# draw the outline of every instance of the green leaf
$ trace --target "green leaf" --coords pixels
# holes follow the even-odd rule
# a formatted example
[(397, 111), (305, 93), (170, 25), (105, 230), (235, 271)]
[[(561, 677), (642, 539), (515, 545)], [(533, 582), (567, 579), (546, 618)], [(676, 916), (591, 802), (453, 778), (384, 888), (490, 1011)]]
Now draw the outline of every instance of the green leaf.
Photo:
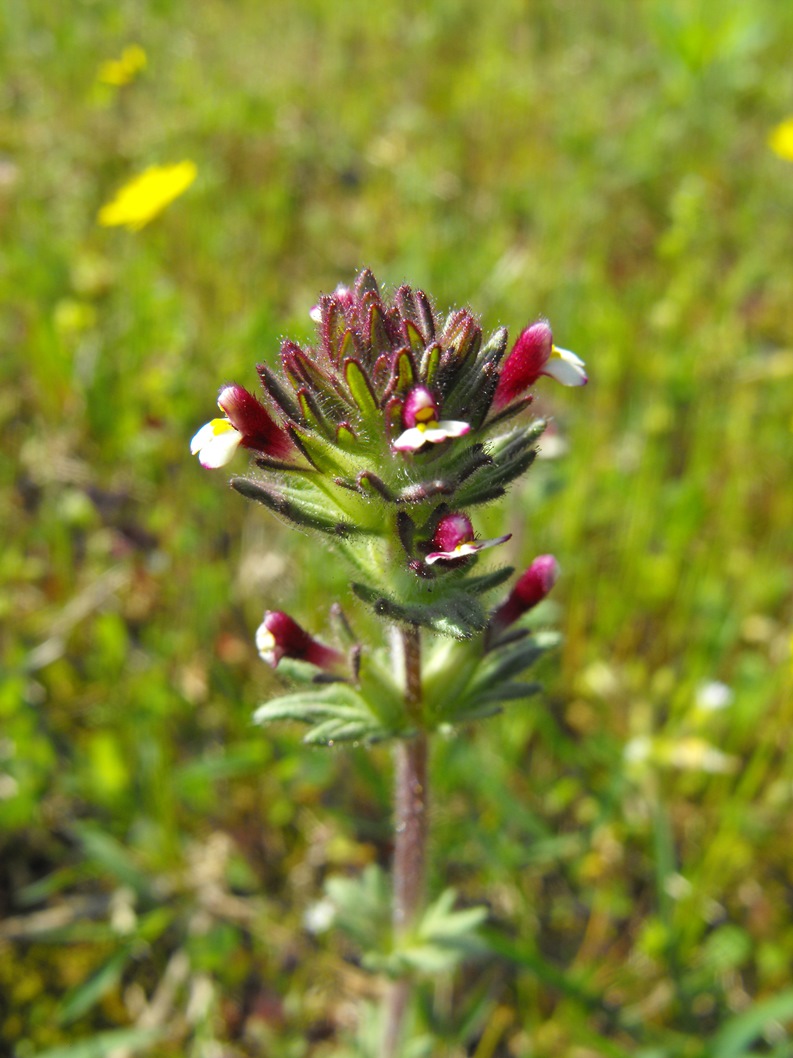
[(551, 963), (523, 938), (506, 937), (503, 933), (491, 927), (486, 927), (481, 931), (480, 936), (491, 952), (509, 960), (517, 965), (530, 971), (537, 976), (538, 980), (592, 1009), (599, 1009), (603, 1002), (602, 997), (581, 980), (581, 975), (563, 970)]
[(151, 885), (149, 876), (139, 868), (125, 847), (112, 836), (90, 824), (74, 823), (71, 828), (82, 845), (87, 860), (98, 866), (118, 881), (130, 887), (139, 895), (149, 896)]
[[(293, 427), (290, 430), (291, 435), (305, 457), (315, 469), (324, 474), (337, 475), (346, 473), (348, 468), (344, 462), (340, 461), (338, 449), (326, 440), (320, 437), (315, 433), (310, 433), (306, 430)], [(307, 400), (305, 404), (301, 403), (307, 413), (311, 405)]]
[(476, 599), (461, 591), (434, 602), (426, 604), (402, 605), (373, 587), (354, 581), (351, 586), (356, 595), (371, 606), (376, 614), (394, 621), (427, 627), (454, 638), (465, 639), (484, 629), (487, 621), (483, 608)]
[(58, 1016), (59, 1024), (69, 1025), (84, 1015), (118, 984), (131, 955), (131, 945), (125, 945), (104, 962), (91, 976), (68, 992), (60, 1005)]
[(79, 871), (73, 866), (61, 868), (45, 876), (18, 889), (15, 896), (15, 903), (20, 907), (33, 905), (47, 901), (60, 892), (74, 885), (79, 876)]
[(332, 436), (332, 431), (321, 412), (311, 392), (304, 387), (298, 393), (298, 398), (302, 415), (303, 422), (310, 428), (320, 431), (324, 436), (328, 437)]
[(775, 995), (760, 1001), (728, 1020), (710, 1041), (706, 1054), (708, 1058), (743, 1058), (751, 1053), (749, 1049), (762, 1034), (766, 1026), (773, 1022), (789, 1022), (793, 1017), (793, 989), (787, 989)]
[(480, 704), (494, 703), (503, 701), (522, 700), (539, 693), (542, 689), (542, 685), (536, 682), (530, 683), (506, 682), (494, 686), (476, 696), (476, 702)]
[(495, 438), (487, 443), (487, 450), (496, 462), (513, 457), (528, 449), (533, 447), (547, 427), (547, 420), (538, 418), (527, 424), (513, 427), (510, 431)]
[(488, 917), (487, 907), (481, 906), (460, 910), (453, 909), (457, 894), (454, 889), (449, 888), (443, 892), (439, 898), (427, 908), (419, 927), (419, 936), (436, 940), (443, 938), (452, 940), (461, 938), (477, 929)]
[(458, 703), (453, 710), (453, 715), (440, 715), (439, 724), (452, 725), (460, 725), (476, 720), (486, 719), (502, 712), (502, 708), (497, 704), (479, 703), (478, 699), (472, 702), (464, 703)]
[(409, 967), (424, 973), (432, 974), (452, 970), (466, 958), (487, 951), (476, 932), (489, 915), (485, 907), (477, 907), (460, 910), (454, 910), (455, 892), (449, 888), (426, 910), (414, 934), (406, 939), (388, 960), (392, 968)]
[(334, 875), (327, 878), (324, 886), (325, 892), (335, 909), (335, 924), (355, 940), (364, 950), (369, 949), (385, 948), (389, 942), (391, 934), (390, 884), (387, 875), (379, 866), (373, 864), (367, 866), (359, 876), (353, 877)]
[(366, 714), (368, 710), (356, 691), (347, 684), (335, 683), (277, 697), (259, 706), (253, 714), (254, 723), (261, 724), (274, 721), (289, 720), (304, 723), (311, 723), (332, 716), (342, 717), (346, 720), (353, 719)]
[(496, 648), (486, 656), (485, 662), (472, 683), (471, 690), (473, 694), (490, 692), (494, 687), (527, 670), (540, 656), (560, 643), (560, 636), (553, 632), (540, 632), (509, 644), (501, 648)]
[(511, 566), (506, 566), (475, 577), (470, 577), (466, 579), (465, 584), (467, 590), (479, 594), (483, 594), (494, 589), (502, 584), (510, 578), (515, 571), (515, 568)]
[[(204, 755), (198, 755), (177, 768), (174, 772), (174, 785), (182, 793), (196, 787), (206, 788), (218, 781), (247, 775), (260, 770), (264, 761), (260, 743), (248, 741), (238, 746), (226, 746), (206, 751)], [(316, 668), (311, 665), (312, 673), (316, 675)], [(281, 662), (282, 668), (287, 659)]]
[(273, 400), (289, 419), (295, 422), (301, 422), (300, 411), (290, 395), (277, 376), (267, 364), (258, 364), (257, 370), (263, 385)]
[(315, 726), (305, 736), (304, 741), (310, 744), (325, 744), (342, 741), (378, 741), (394, 734), (369, 708), (366, 702), (354, 688), (344, 683), (333, 683), (279, 697), (265, 703), (257, 708), (253, 716), (254, 723), (263, 724), (278, 721), (292, 721)]
[(346, 423), (340, 423), (337, 428), (335, 438), (337, 446), (345, 452), (354, 452), (358, 446), (357, 438), (350, 426)]
[(166, 1036), (168, 1030), (161, 1027), (148, 1029), (129, 1028), (100, 1033), (82, 1040), (48, 1049), (37, 1053), (33, 1058), (105, 1058), (116, 1050), (121, 1048), (137, 1051), (141, 1050), (157, 1042)]
[(314, 726), (304, 737), (304, 743), (310, 745), (331, 745), (337, 742), (371, 742), (385, 739), (390, 734), (381, 728), (372, 717), (352, 719), (332, 718)]
[(275, 513), (298, 526), (326, 534), (343, 537), (359, 533), (372, 531), (353, 524), (346, 520), (329, 515), (327, 509), (332, 504), (328, 499), (322, 504), (316, 501), (307, 490), (299, 490), (295, 487), (282, 486), (280, 490), (255, 480), (236, 477), (230, 480), (231, 486), (242, 495), (262, 504)]
[(469, 479), (460, 486), (455, 498), (457, 505), (469, 506), (487, 502), (503, 493), (507, 485), (520, 476), (531, 466), (537, 455), (537, 448), (529, 447), (532, 442), (517, 444), (505, 452), (493, 457), (492, 463), (473, 473)]
[(377, 657), (365, 651), (361, 657), (358, 675), (358, 690), (373, 715), (377, 717), (385, 728), (396, 731), (403, 729), (406, 719), (403, 691), (395, 679), (389, 663), (381, 664)]
[(427, 716), (436, 722), (444, 720), (449, 711), (456, 711), (456, 707), (466, 700), (466, 688), (481, 662), (481, 644), (463, 640), (439, 640), (434, 643), (428, 655), (423, 675), (424, 705)]

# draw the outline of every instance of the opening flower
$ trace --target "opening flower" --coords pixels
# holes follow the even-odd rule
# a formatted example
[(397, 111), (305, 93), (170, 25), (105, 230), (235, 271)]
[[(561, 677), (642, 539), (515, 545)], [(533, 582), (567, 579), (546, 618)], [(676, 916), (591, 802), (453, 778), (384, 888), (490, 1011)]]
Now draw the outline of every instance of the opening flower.
[(257, 630), (255, 639), (258, 652), (265, 662), (275, 668), (283, 657), (305, 661), (327, 671), (337, 671), (345, 666), (345, 659), (342, 653), (317, 641), (286, 613), (279, 611), (266, 611), (263, 621)]
[(554, 555), (546, 554), (537, 557), (519, 579), (508, 597), (492, 614), (489, 626), (491, 632), (498, 632), (507, 627), (543, 600), (551, 590), (559, 576), (559, 565)]
[(201, 427), (191, 440), (191, 454), (198, 455), (201, 465), (207, 468), (216, 469), (225, 465), (232, 459), (243, 439), (241, 434), (235, 429), (227, 418), (215, 418)]
[(393, 447), (398, 451), (416, 451), (428, 443), (436, 444), (454, 438), (463, 436), (470, 431), (470, 424), (461, 421), (449, 420), (440, 420), (438, 404), (429, 388), (425, 386), (415, 386), (408, 394), (402, 412), (403, 425), (408, 428), (393, 442)]
[(239, 385), (233, 384), (223, 388), (219, 394), (218, 405), (225, 414), (225, 418), (217, 418), (204, 425), (193, 437), (191, 443), (191, 453), (198, 456), (203, 467), (214, 469), (226, 465), (233, 457), (239, 445), (278, 458), (285, 458), (294, 453), (294, 445), (287, 432), (279, 426), (255, 396)]
[(524, 329), (519, 336), (502, 367), (493, 402), (494, 408), (498, 409), (507, 405), (520, 396), (542, 375), (546, 375), (567, 386), (582, 386), (588, 381), (584, 363), (576, 354), (554, 345), (551, 328), (546, 321), (541, 320)]
[(471, 522), (467, 515), (461, 512), (455, 512), (442, 517), (432, 539), (432, 545), (437, 549), (427, 554), (425, 561), (429, 566), (439, 561), (449, 562), (465, 558), (484, 549), (501, 544), (510, 539), (511, 533), (494, 539), (476, 540)]
[(113, 200), (103, 206), (98, 213), (98, 223), (104, 227), (123, 226), (133, 231), (140, 230), (157, 216), (192, 184), (198, 172), (194, 162), (186, 160), (176, 164), (149, 167), (120, 188)]

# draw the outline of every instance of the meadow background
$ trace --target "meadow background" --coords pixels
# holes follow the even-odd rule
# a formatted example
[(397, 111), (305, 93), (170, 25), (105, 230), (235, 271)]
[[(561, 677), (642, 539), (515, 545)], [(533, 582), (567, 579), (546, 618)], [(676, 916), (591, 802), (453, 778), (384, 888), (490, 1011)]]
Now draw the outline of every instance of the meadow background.
[[(558, 342), (586, 359), (591, 383), (583, 390), (539, 387), (565, 452), (540, 462), (504, 505), (515, 565), (552, 550), (564, 569), (545, 617), (564, 632), (564, 647), (543, 670), (547, 694), (438, 746), (434, 761), (433, 892), (452, 882), (463, 904), (487, 903), (492, 954), (427, 984), (414, 1030), (434, 1056), (486, 1058), (730, 1058), (793, 1055), (792, 442), (793, 418), (793, 163), (769, 149), (768, 133), (793, 112), (793, 5), (773, 0), (599, 2), (275, 0), (22, 0), (0, 10), (0, 526), (0, 1052), (21, 1058), (142, 1053), (210, 1058), (364, 1055), (355, 1027), (374, 986), (345, 939), (305, 929), (326, 880), (389, 858), (390, 760), (387, 752), (303, 750), (297, 729), (254, 730), (250, 711), (277, 686), (251, 640), (264, 607), (284, 608), (322, 628), (326, 600), (349, 597), (333, 562), (235, 494), (188, 455), (188, 439), (211, 415), (220, 382), (255, 383), (254, 362), (276, 356), (280, 337), (309, 338), (314, 299), (368, 264), (385, 286), (422, 285), (445, 307), (471, 305), (489, 330), (549, 316)], [(197, 180), (142, 231), (101, 227), (97, 210), (147, 165), (194, 161)], [(147, 61), (120, 86), (102, 65), (135, 44)]]

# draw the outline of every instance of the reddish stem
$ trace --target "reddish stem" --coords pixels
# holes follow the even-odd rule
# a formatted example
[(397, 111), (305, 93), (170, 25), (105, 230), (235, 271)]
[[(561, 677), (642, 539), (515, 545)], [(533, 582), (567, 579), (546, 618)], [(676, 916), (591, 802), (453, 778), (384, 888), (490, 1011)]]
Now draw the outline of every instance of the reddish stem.
[[(413, 739), (398, 742), (395, 751), (395, 837), (393, 867), (393, 926), (397, 940), (411, 930), (423, 909), (425, 893), (428, 796), (427, 779), (428, 742), (426, 733), (421, 729), (421, 660), (419, 631), (414, 625), (402, 631), (405, 679), (405, 701), (407, 711), (420, 729)], [(385, 1031), (381, 1058), (394, 1058), (399, 1052), (404, 1020), (411, 992), (411, 980), (403, 976), (391, 985), (387, 998)]]

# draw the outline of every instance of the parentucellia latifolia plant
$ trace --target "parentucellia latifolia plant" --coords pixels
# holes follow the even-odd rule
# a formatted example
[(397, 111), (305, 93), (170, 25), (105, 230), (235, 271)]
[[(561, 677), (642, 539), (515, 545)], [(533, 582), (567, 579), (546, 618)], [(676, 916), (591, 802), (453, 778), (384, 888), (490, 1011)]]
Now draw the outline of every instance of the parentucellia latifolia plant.
[[(504, 496), (506, 489), (532, 466), (546, 422), (524, 415), (533, 400), (528, 390), (543, 375), (572, 387), (587, 383), (584, 365), (576, 355), (554, 345), (550, 325), (541, 320), (523, 329), (509, 351), (507, 329), (499, 328), (485, 341), (479, 321), (465, 308), (440, 317), (424, 292), (402, 285), (388, 301), (370, 271), (364, 269), (353, 284), (321, 297), (311, 312), (317, 334), (315, 345), (305, 349), (286, 339), (280, 349), (280, 370), (256, 366), (263, 392), (259, 398), (237, 383), (222, 386), (217, 400), (222, 414), (197, 431), (190, 448), (206, 468), (224, 467), (241, 447), (253, 453), (253, 473), (231, 479), (232, 487), (299, 530), (318, 537), (349, 563), (352, 592), (382, 620), (383, 635), (374, 643), (359, 642), (337, 602), (330, 607), (336, 642), (324, 643), (284, 611), (267, 610), (255, 638), (260, 656), (298, 688), (265, 703), (254, 713), (257, 724), (293, 720), (308, 726), (305, 742), (315, 745), (392, 741), (395, 749), (395, 811), (391, 912), (385, 925), (361, 921), (384, 887), (376, 875), (329, 884), (340, 918), (370, 948), (364, 963), (392, 978), (383, 1009), (379, 1055), (399, 1054), (414, 974), (453, 966), (472, 946), (483, 909), (454, 910), (450, 891), (428, 906), (425, 897), (428, 796), (428, 742), (432, 736), (497, 712), (505, 702), (524, 699), (539, 689), (524, 674), (557, 639), (552, 633), (531, 633), (521, 618), (546, 596), (558, 576), (554, 556), (537, 556), (507, 591), (515, 569), (505, 566), (478, 571), (479, 554), (506, 543), (509, 534), (483, 540), (475, 530), (477, 511)], [(501, 587), (502, 599), (488, 602)]]

